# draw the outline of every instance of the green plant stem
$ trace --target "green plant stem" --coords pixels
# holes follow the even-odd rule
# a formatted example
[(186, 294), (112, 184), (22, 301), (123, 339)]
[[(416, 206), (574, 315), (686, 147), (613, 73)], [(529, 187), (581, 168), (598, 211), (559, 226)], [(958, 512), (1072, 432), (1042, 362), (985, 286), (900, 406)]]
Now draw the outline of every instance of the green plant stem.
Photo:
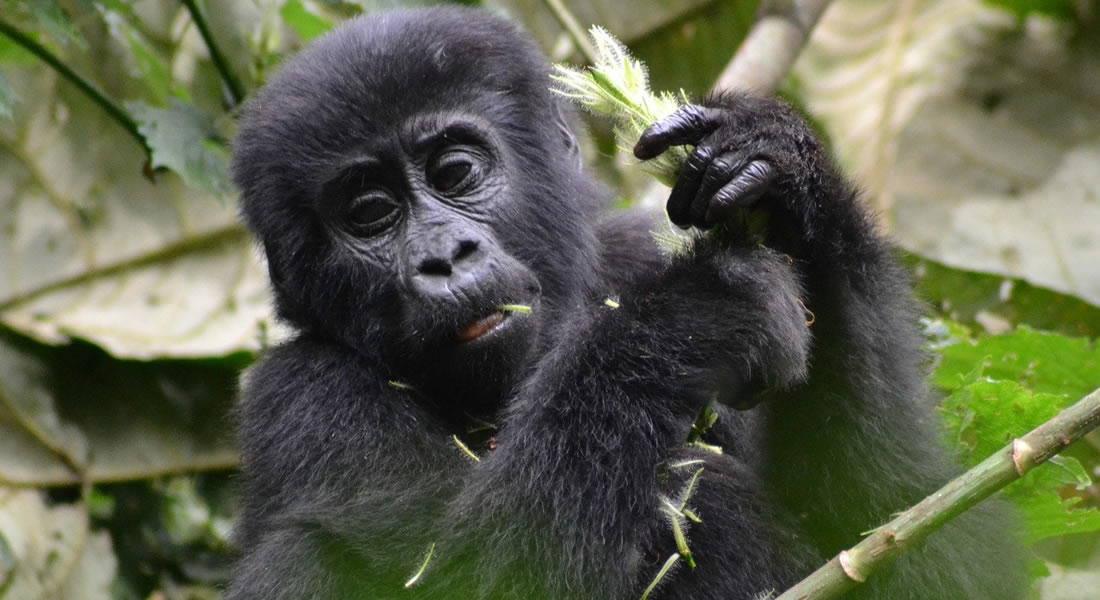
[(68, 80), (98, 105), (115, 121), (120, 125), (137, 141), (141, 144), (148, 156), (151, 151), (144, 136), (140, 133), (137, 123), (121, 105), (111, 98), (93, 82), (72, 70), (68, 65), (42, 45), (26, 34), (5, 22), (0, 21), (0, 33), (35, 55)]
[(234, 106), (240, 103), (245, 96), (245, 89), (241, 82), (232, 71), (229, 64), (213, 36), (208, 23), (198, 4), (197, 0), (182, 0), (207, 47), (212, 61), (221, 78), (225, 82)]
[(775, 600), (826, 600), (836, 598), (861, 583), (877, 569), (893, 560), (903, 553), (920, 545), (925, 538), (955, 517), (1052, 457), (1100, 425), (1100, 389), (1097, 389), (1050, 420), (1017, 439), (879, 529), (855, 546), (841, 553), (802, 581), (782, 594)]
[(559, 23), (571, 37), (589, 64), (596, 64), (597, 51), (575, 17), (568, 9), (561, 0), (543, 0)]

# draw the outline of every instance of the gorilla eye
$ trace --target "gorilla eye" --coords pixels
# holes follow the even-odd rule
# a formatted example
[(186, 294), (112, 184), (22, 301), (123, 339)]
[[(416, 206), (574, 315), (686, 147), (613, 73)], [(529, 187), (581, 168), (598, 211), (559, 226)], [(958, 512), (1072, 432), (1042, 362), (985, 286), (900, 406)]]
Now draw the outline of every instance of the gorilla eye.
[(470, 159), (464, 155), (455, 153), (444, 155), (428, 173), (430, 183), (432, 187), (441, 192), (453, 191), (460, 187), (468, 178), (473, 170), (474, 166)]
[(396, 205), (377, 195), (369, 195), (359, 197), (352, 201), (346, 212), (345, 217), (348, 223), (355, 228), (367, 233), (379, 231), (389, 225), (396, 215)]

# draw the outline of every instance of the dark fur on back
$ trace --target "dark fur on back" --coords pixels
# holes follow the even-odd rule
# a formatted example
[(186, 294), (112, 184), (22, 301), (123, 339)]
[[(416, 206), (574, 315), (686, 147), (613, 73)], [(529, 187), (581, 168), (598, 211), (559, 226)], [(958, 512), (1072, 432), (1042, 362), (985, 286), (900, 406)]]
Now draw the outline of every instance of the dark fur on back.
[[(764, 157), (772, 171), (757, 206), (769, 218), (763, 245), (732, 220), (705, 232), (690, 253), (666, 258), (652, 243), (644, 217), (606, 214), (607, 195), (577, 164), (571, 112), (548, 92), (548, 65), (533, 43), (514, 26), (481, 10), (448, 7), (394, 12), (349, 21), (293, 59), (246, 107), (235, 149), (234, 176), (242, 195), (243, 217), (266, 251), (280, 316), (299, 330), (294, 339), (268, 352), (247, 376), (239, 413), (244, 507), (236, 538), (242, 554), (226, 598), (276, 600), (367, 598), (636, 599), (676, 548), (667, 506), (683, 504), (702, 519), (682, 522), (698, 567), (676, 566), (650, 598), (748, 600), (783, 589), (959, 472), (939, 442), (908, 280), (859, 199), (794, 110), (778, 101), (737, 94), (714, 95), (702, 104), (716, 131), (698, 144), (697, 154), (713, 146), (737, 178), (741, 156)], [(1022, 567), (1004, 506), (988, 503), (964, 515), (851, 595), (880, 600), (1021, 599)], [(477, 292), (538, 288), (527, 328), (506, 350), (463, 351), (435, 341), (438, 331), (463, 330), (473, 292), (426, 299), (407, 283), (436, 262), (405, 264), (402, 251), (437, 238), (493, 254)], [(333, 201), (322, 193), (334, 173), (368, 154), (412, 182), (386, 244), (342, 235), (325, 212)], [(454, 119), (470, 121), (487, 137), (486, 164), (495, 187), (475, 207), (417, 183), (433, 171), (413, 158), (417, 138)], [(716, 397), (721, 417), (703, 441), (726, 448), (720, 456), (685, 444), (697, 414)], [(447, 277), (468, 252), (444, 255)], [(421, 206), (438, 206), (438, 216), (415, 221)], [(458, 439), (481, 457), (477, 463), (459, 448)]]

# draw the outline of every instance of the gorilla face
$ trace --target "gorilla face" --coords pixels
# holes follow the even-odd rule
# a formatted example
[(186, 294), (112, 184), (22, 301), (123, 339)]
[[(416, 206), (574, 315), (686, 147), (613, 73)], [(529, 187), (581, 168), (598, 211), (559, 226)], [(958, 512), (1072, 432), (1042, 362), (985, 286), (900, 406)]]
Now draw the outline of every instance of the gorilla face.
[[(561, 109), (547, 91), (546, 66), (525, 40), (496, 20), (447, 32), (429, 44), (433, 52), (391, 56), (385, 49), (408, 47), (399, 37), (416, 34), (398, 23), (404, 12), (372, 22), (370, 32), (338, 30), (296, 58), (250, 103), (236, 140), (234, 174), (242, 193), (244, 219), (264, 244), (280, 316), (301, 330), (345, 341), (393, 370), (393, 377), (455, 399), (457, 404), (497, 404), (516, 380), (544, 324), (586, 289), (596, 264), (591, 223), (599, 205), (576, 163), (576, 149)], [(486, 71), (470, 55), (494, 55), (505, 68)], [(501, 311), (501, 305), (531, 305), (531, 315)]]
[[(313, 203), (326, 235), (333, 241), (333, 251), (350, 263), (361, 263), (394, 290), (388, 296), (396, 302), (387, 352), (407, 369), (424, 375), (418, 379), (445, 380), (452, 386), (462, 373), (472, 382), (504, 384), (514, 365), (523, 359), (537, 330), (537, 318), (501, 310), (506, 304), (538, 305), (542, 287), (534, 271), (513, 256), (506, 246), (507, 234), (494, 228), (498, 215), (511, 212), (510, 205), (517, 202), (508, 166), (501, 160), (502, 148), (490, 126), (478, 119), (454, 116), (416, 116), (394, 136), (379, 135), (335, 168), (323, 184)], [(495, 365), (493, 372), (482, 372), (486, 365)]]

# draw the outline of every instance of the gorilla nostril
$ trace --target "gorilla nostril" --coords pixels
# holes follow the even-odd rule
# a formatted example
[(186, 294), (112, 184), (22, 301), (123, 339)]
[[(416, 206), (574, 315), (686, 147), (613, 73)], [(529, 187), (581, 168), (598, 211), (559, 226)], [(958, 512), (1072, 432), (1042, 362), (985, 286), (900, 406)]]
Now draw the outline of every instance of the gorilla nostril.
[(478, 242), (471, 240), (465, 240), (460, 242), (452, 259), (454, 263), (458, 263), (471, 256), (479, 247)]
[(418, 268), (418, 272), (423, 275), (450, 276), (452, 272), (451, 264), (445, 260), (437, 258), (429, 258), (422, 261)]

